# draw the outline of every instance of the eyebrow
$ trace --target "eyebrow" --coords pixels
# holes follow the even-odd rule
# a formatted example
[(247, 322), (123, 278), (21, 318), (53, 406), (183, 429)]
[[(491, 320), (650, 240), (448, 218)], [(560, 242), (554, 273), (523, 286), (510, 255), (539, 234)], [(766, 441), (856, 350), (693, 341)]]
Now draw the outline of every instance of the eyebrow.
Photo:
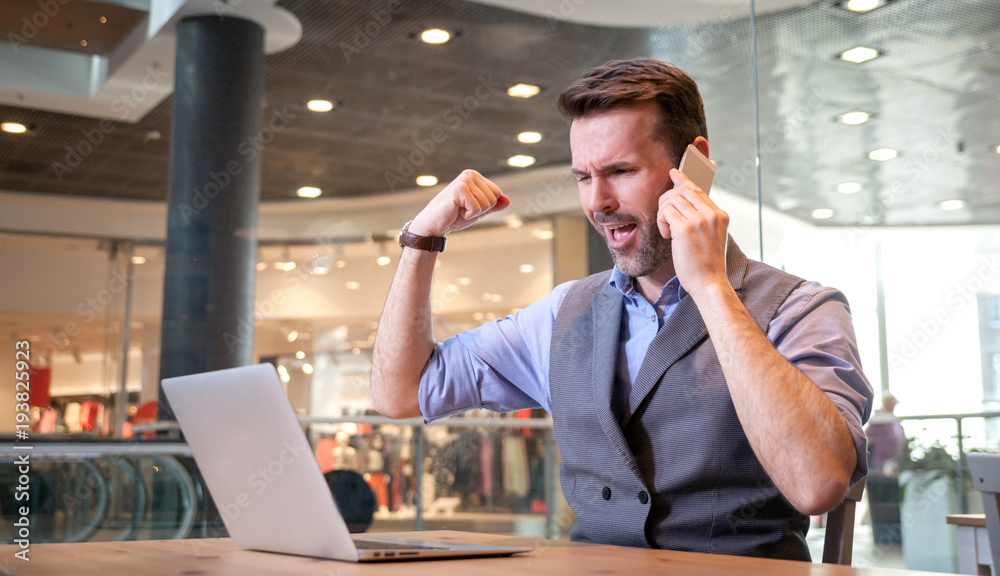
[[(604, 173), (622, 168), (630, 165), (630, 163), (626, 161), (620, 161), (602, 167), (597, 170), (598, 173)], [(582, 170), (575, 168), (571, 169), (572, 174), (579, 176), (580, 175), (589, 175), (589, 173)]]

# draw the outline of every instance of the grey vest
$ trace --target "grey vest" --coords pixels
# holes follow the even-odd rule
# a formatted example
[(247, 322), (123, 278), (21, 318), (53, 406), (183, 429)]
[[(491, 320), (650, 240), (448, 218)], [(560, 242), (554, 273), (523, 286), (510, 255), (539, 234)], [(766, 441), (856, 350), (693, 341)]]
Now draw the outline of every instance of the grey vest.
[[(753, 452), (738, 419), (715, 350), (693, 299), (685, 296), (651, 342), (634, 383), (620, 423), (611, 412), (611, 400), (624, 296), (609, 285), (609, 271), (578, 281), (568, 292), (556, 317), (551, 344), (550, 387), (555, 432), (562, 457), (561, 482), (564, 496), (579, 518), (571, 530), (572, 540), (712, 553), (804, 560), (811, 559), (804, 539), (809, 519), (795, 510), (780, 494)], [(758, 262), (748, 260), (730, 238), (727, 253), (727, 273), (731, 284), (760, 328), (764, 331), (780, 305), (802, 280)]]

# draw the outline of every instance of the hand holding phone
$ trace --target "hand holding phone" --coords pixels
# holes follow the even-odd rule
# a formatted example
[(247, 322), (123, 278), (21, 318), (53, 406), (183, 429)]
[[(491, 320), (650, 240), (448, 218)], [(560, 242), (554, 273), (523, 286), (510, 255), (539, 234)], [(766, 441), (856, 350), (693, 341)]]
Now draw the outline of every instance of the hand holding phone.
[[(716, 283), (728, 283), (725, 265), (728, 219), (728, 215), (708, 197), (714, 177), (715, 165), (693, 145), (688, 145), (677, 171), (670, 174), (675, 186), (660, 197), (657, 218), (660, 233), (665, 238), (671, 239), (674, 270), (679, 280), (686, 290), (693, 295), (704, 293), (705, 288)], [(696, 186), (701, 192), (694, 191)]]

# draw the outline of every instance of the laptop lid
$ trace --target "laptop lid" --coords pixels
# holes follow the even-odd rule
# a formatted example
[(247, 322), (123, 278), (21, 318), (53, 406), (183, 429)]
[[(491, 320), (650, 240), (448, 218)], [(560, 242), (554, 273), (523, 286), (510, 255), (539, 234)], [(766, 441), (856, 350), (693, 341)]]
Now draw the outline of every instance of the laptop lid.
[(253, 549), (357, 561), (358, 552), (321, 473), (275, 370), (271, 364), (256, 365), (162, 380), (163, 388), (231, 537), (240, 546)]

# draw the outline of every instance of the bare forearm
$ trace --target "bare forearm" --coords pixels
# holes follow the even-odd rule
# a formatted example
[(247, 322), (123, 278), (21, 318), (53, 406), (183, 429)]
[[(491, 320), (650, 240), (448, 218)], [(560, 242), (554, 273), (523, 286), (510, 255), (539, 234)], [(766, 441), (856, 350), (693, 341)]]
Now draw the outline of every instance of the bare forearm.
[(779, 353), (760, 330), (729, 285), (704, 292), (697, 302), (717, 352), (739, 419), (755, 453), (776, 485), (795, 508), (806, 514), (821, 513), (836, 505), (844, 496), (857, 461), (857, 456), (851, 435), (841, 414), (825, 394)]
[(430, 295), (434, 266), (438, 254), (419, 250), (404, 249), (402, 254), (381, 315), (373, 350), (371, 389), (372, 406), (380, 413), (395, 418), (419, 416), (418, 390), (421, 373), (434, 348)]
[[(380, 320), (373, 351), (371, 386), (371, 399), (373, 407), (382, 414), (396, 418), (420, 415), (418, 396), (420, 376), (434, 348), (430, 294), (437, 253), (408, 248), (403, 250)], [(510, 201), (495, 184), (473, 170), (465, 170), (431, 200), (427, 206), (409, 223), (408, 231), (419, 236), (441, 237), (471, 225), (487, 214), (507, 208)]]

